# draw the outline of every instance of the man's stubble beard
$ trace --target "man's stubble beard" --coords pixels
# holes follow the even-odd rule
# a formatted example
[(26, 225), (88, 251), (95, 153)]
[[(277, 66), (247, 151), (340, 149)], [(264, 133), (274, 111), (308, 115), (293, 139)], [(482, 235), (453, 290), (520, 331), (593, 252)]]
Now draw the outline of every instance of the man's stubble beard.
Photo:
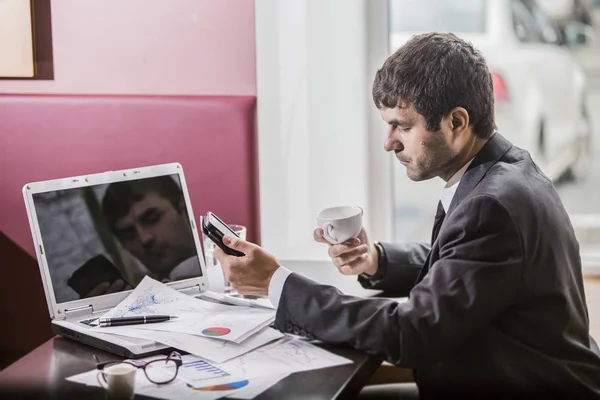
[(433, 138), (429, 143), (426, 150), (426, 157), (419, 170), (415, 173), (411, 173), (410, 169), (407, 168), (407, 176), (414, 181), (422, 181), (431, 179), (440, 176), (445, 175), (451, 166), (452, 162), (457, 155), (444, 140), (444, 138), (441, 132), (437, 132), (433, 134), (434, 140)]

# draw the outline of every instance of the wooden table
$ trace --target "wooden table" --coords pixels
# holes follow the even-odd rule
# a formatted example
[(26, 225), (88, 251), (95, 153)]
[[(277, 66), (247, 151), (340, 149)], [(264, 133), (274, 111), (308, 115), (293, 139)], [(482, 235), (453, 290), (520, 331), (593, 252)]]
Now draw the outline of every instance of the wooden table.
[[(60, 337), (55, 337), (31, 352), (0, 373), (0, 398), (54, 398), (58, 399), (71, 398), (79, 398), (87, 400), (104, 399), (104, 393), (102, 389), (69, 382), (65, 378), (76, 374), (94, 369), (96, 364), (93, 355), (97, 355), (102, 361), (117, 357), (109, 353)], [(261, 394), (257, 399), (339, 399), (353, 398), (369, 380), (382, 361), (366, 355), (350, 348), (325, 344), (319, 345), (334, 353), (352, 360), (354, 363), (325, 369), (295, 373), (289, 376)], [(356, 277), (342, 276), (330, 262), (300, 262), (281, 263), (292, 270), (319, 282), (335, 286), (347, 294), (362, 296), (370, 296), (378, 292), (362, 289), (356, 281)], [(143, 395), (135, 398), (145, 398)]]
[[(13, 398), (45, 398), (60, 399), (75, 398), (88, 400), (104, 399), (104, 393), (102, 389), (69, 382), (65, 378), (76, 374), (94, 369), (96, 364), (93, 355), (97, 355), (102, 360), (116, 358), (114, 355), (71, 340), (57, 336), (42, 345), (0, 373), (0, 399)], [(294, 373), (261, 394), (257, 399), (342, 399), (351, 398), (358, 393), (381, 363), (378, 359), (371, 357), (350, 348), (323, 344), (321, 346), (329, 351), (352, 360), (354, 363), (325, 369)], [(135, 396), (142, 399), (146, 396)]]

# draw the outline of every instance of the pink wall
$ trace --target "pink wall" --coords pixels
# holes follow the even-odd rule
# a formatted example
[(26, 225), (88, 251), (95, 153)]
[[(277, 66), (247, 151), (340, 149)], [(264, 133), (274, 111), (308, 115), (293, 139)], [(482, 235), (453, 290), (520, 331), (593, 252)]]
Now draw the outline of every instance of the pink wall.
[(109, 94), (163, 94), (256, 95), (255, 37), (254, 32), (254, 0), (51, 0), (55, 81), (0, 81), (0, 93), (86, 93)]

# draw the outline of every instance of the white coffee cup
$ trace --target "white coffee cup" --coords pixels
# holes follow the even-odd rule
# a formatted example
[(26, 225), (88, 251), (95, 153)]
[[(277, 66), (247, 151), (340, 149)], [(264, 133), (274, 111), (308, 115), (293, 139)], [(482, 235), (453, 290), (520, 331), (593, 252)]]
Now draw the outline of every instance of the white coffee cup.
[(97, 378), (100, 385), (107, 390), (107, 398), (112, 399), (131, 399), (134, 397), (135, 387), (135, 380), (137, 369), (135, 366), (125, 363), (120, 363), (118, 364), (112, 365), (98, 372)]
[(362, 226), (362, 219), (363, 211), (361, 207), (355, 206), (341, 206), (324, 209), (317, 214), (317, 223), (319, 228), (323, 229), (323, 235), (326, 240), (333, 244), (341, 243), (351, 238), (355, 237), (360, 233)]

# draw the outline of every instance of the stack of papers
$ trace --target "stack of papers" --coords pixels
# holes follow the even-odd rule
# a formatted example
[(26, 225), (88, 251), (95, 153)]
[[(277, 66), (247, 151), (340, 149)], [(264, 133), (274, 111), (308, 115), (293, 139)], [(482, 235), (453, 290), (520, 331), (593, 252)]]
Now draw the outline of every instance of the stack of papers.
[(284, 336), (280, 332), (267, 327), (275, 320), (275, 310), (268, 308), (226, 305), (194, 298), (179, 292), (168, 286), (149, 277), (145, 277), (132, 293), (118, 305), (103, 316), (105, 318), (160, 314), (177, 316), (177, 319), (159, 323), (109, 327), (95, 327), (99, 332), (146, 339), (155, 341), (207, 359), (216, 362), (223, 362)]
[[(215, 399), (227, 396), (240, 399), (250, 399), (256, 396), (290, 374), (296, 372), (330, 367), (352, 363), (352, 361), (330, 353), (305, 341), (286, 336), (278, 341), (224, 363), (212, 363), (202, 358), (190, 355), (183, 356), (184, 362), (178, 373), (178, 378), (171, 383), (164, 385), (154, 385), (149, 383), (140, 369), (136, 376), (136, 393), (163, 399), (185, 399), (189, 398), (200, 399)], [(70, 381), (92, 386), (99, 386), (95, 370), (67, 378)]]
[(115, 333), (120, 335), (141, 338), (155, 341), (191, 354), (199, 356), (218, 363), (226, 361), (242, 355), (250, 351), (266, 344), (283, 336), (280, 332), (271, 328), (267, 328), (239, 344), (233, 342), (221, 341), (192, 335), (160, 331), (155, 332), (151, 331), (138, 330), (131, 328), (119, 327), (118, 331), (114, 328), (106, 328), (107, 333)]
[[(235, 305), (220, 304), (219, 301), (228, 301), (228, 298), (204, 294), (209, 300), (198, 299), (181, 293), (146, 276), (131, 294), (102, 318), (157, 315), (177, 316), (177, 319), (159, 323), (91, 328), (103, 333), (134, 337), (152, 340), (189, 353), (183, 357), (184, 364), (179, 370), (177, 380), (165, 385), (156, 385), (149, 382), (141, 369), (137, 371), (135, 392), (152, 397), (168, 399), (215, 399), (227, 396), (243, 399), (252, 398), (292, 373), (351, 363), (351, 361), (328, 352), (305, 341), (286, 336), (268, 326), (275, 320), (275, 311), (271, 305), (241, 298), (235, 300)], [(98, 387), (97, 370), (66, 378), (71, 381)]]

